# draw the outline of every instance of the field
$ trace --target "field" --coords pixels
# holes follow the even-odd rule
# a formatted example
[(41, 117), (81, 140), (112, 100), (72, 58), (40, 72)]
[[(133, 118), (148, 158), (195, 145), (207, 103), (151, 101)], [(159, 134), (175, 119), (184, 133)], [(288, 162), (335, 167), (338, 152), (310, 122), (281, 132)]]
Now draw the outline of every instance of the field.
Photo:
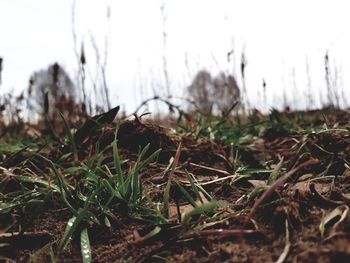
[(165, 120), (155, 121), (149, 116), (134, 116), (124, 119), (116, 109), (87, 120), (85, 124), (75, 125), (62, 115), (55, 123), (56, 137), (42, 127), (23, 123), (9, 127), (1, 133), (0, 150), (0, 262), (350, 262), (350, 217), (349, 213), (350, 195), (350, 115), (348, 111), (329, 108), (322, 110), (303, 112), (279, 112), (273, 109), (268, 116), (255, 111), (248, 115), (238, 115), (228, 111), (216, 116), (193, 114), (170, 125)]

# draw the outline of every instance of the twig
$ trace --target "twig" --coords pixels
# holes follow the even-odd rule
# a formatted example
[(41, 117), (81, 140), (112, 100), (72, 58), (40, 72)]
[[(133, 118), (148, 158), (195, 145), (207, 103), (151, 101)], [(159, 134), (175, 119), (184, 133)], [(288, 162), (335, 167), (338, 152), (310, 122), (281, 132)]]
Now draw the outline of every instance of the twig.
[(228, 172), (223, 170), (210, 167), (194, 163), (190, 162), (189, 164), (192, 166), (193, 166), (207, 170), (217, 172), (223, 174), (227, 176), (231, 176), (233, 175)]
[(256, 212), (257, 210), (261, 205), (263, 203), (280, 187), (285, 184), (286, 181), (293, 175), (301, 169), (308, 166), (319, 163), (319, 160), (315, 159), (311, 159), (309, 160), (304, 162), (299, 165), (291, 170), (283, 176), (276, 180), (274, 184), (264, 192), (261, 196), (254, 204), (249, 215), (248, 216), (246, 220), (246, 222), (248, 222)]
[(190, 119), (190, 115), (188, 114), (180, 108), (180, 106), (174, 104), (168, 100), (162, 98), (156, 95), (156, 96), (150, 98), (143, 101), (136, 109), (133, 114), (136, 114), (141, 108), (149, 103), (149, 102), (154, 101), (159, 101), (164, 103), (168, 106), (170, 111), (172, 111), (175, 109), (176, 109), (180, 116), (179, 115), (179, 119), (183, 116), (188, 120)]
[(186, 233), (180, 237), (181, 240), (198, 237), (216, 236), (225, 237), (229, 236), (233, 236), (250, 235), (248, 236), (253, 235), (266, 233), (267, 232), (263, 230), (251, 229), (208, 229), (210, 230), (191, 231), (187, 233)]
[(276, 263), (280, 263), (284, 262), (287, 257), (291, 246), (290, 239), (289, 226), (288, 221), (289, 220), (285, 219), (285, 227), (286, 233), (285, 242), (285, 246), (283, 251), (276, 262)]
[[(198, 182), (198, 185), (202, 186), (207, 185), (213, 184), (218, 182), (227, 180), (235, 178), (239, 177), (238, 176), (234, 174), (234, 175), (227, 176), (225, 177), (221, 177), (210, 181), (204, 182)], [(190, 183), (187, 181), (180, 180), (181, 183), (185, 183), (186, 185), (190, 186)]]

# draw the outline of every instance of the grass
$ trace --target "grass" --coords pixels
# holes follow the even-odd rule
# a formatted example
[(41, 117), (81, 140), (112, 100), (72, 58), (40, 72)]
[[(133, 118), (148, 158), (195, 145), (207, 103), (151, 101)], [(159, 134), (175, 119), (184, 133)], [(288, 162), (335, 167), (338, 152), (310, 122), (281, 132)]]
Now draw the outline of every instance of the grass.
[[(291, 252), (291, 224), (298, 220), (298, 215), (289, 213), (285, 203), (295, 199), (283, 189), (293, 189), (301, 176), (311, 172), (310, 182), (315, 186), (307, 189), (324, 202), (334, 202), (339, 205), (331, 211), (319, 210), (322, 214), (316, 227), (321, 238), (326, 238), (339, 231), (349, 210), (346, 202), (342, 205), (319, 193), (320, 178), (331, 176), (335, 180), (346, 180), (349, 162), (344, 155), (338, 155), (347, 151), (349, 128), (330, 124), (313, 125), (310, 115), (289, 116), (272, 110), (270, 116), (234, 116), (227, 112), (220, 116), (200, 116), (192, 122), (182, 122), (177, 129), (178, 142), (175, 149), (151, 142), (139, 147), (139, 151), (131, 153), (119, 147), (118, 132), (113, 124), (101, 127), (79, 144), (75, 143), (73, 130), (61, 114), (61, 123), (64, 133), (61, 140), (66, 146), (62, 148), (56, 141), (46, 138), (44, 142), (39, 139), (27, 138), (1, 141), (0, 148), (2, 155), (0, 161), (0, 221), (1, 233), (17, 233), (24, 238), (35, 230), (36, 222), (43, 214), (60, 210), (67, 216), (61, 235), (56, 235), (43, 248), (29, 251), (30, 260), (39, 262), (42, 254), (55, 263), (73, 252), (78, 243), (82, 262), (94, 262), (96, 243), (95, 229), (102, 227), (112, 235), (121, 225), (121, 217), (126, 232), (133, 233), (133, 244), (141, 246), (158, 240), (162, 244), (143, 255), (143, 259), (161, 258), (163, 253), (187, 240), (211, 237), (235, 237), (242, 238), (247, 235), (264, 234), (267, 230), (257, 225), (269, 224), (269, 220), (278, 220), (281, 212), (286, 235), (285, 249), (280, 258), (285, 259)], [(6, 235), (0, 234), (0, 248), (15, 249), (16, 245)], [(208, 142), (212, 148), (221, 147), (222, 151), (210, 150), (200, 151), (194, 155), (190, 155), (201, 147), (202, 142)], [(115, 137), (106, 145), (102, 139), (110, 133)], [(132, 230), (133, 224), (143, 225), (144, 230)], [(243, 221), (231, 226), (232, 222), (243, 217)], [(257, 158), (253, 167), (250, 158)], [(258, 142), (264, 140), (264, 149)], [(340, 144), (335, 148), (331, 146)]]
[[(89, 224), (110, 224), (108, 217), (116, 213), (121, 213), (129, 217), (149, 221), (153, 224), (167, 223), (167, 206), (169, 202), (170, 181), (164, 193), (165, 204), (162, 209), (158, 209), (155, 202), (149, 199), (144, 192), (140, 174), (148, 165), (156, 161), (161, 149), (155, 151), (147, 156), (151, 144), (146, 145), (139, 153), (136, 162), (126, 171), (121, 168), (123, 163), (119, 156), (117, 139), (112, 142), (113, 156), (113, 163), (102, 165), (99, 159), (104, 149), (100, 152), (96, 152), (91, 159), (78, 162), (78, 149), (74, 142), (70, 127), (62, 114), (61, 116), (67, 135), (67, 141), (72, 147), (72, 152), (67, 153), (59, 158), (56, 163), (42, 156), (41, 157), (50, 167), (51, 175), (25, 175), (19, 176), (11, 174), (9, 180), (14, 180), (21, 185), (21, 190), (3, 194), (0, 205), (0, 216), (16, 215), (21, 210), (41, 210), (50, 204), (57, 195), (62, 200), (63, 208), (68, 210), (72, 215), (68, 222), (62, 238), (58, 244), (55, 256), (59, 255), (67, 246), (78, 229), (85, 222)], [(196, 208), (183, 215), (183, 222), (187, 225), (192, 217), (214, 209), (214, 203), (210, 203), (200, 206), (195, 205), (191, 196), (180, 184), (176, 182), (184, 196)], [(91, 262), (91, 254), (87, 227), (80, 231), (82, 258), (84, 262)], [(8, 152), (14, 154), (23, 149), (22, 145), (2, 143), (2, 147)], [(82, 177), (78, 184), (74, 184), (67, 178), (81, 173)], [(74, 156), (71, 166), (62, 168), (62, 163)], [(189, 177), (192, 187), (198, 196), (200, 188), (194, 184), (193, 180)], [(2, 180), (0, 187), (6, 188), (7, 181)], [(171, 170), (174, 172), (175, 164)], [(33, 213), (34, 218), (38, 213)]]

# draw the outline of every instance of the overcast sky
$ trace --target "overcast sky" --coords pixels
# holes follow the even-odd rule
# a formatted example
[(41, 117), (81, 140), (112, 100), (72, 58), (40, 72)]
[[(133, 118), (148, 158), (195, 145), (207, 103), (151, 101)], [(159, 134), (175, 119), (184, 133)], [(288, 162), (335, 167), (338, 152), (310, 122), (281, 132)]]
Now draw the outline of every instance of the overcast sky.
[[(234, 74), (240, 83), (239, 60), (243, 50), (247, 60), (247, 86), (250, 99), (257, 107), (261, 107), (263, 102), (258, 94), (262, 88), (262, 78), (266, 81), (268, 92), (268, 105), (282, 106), (283, 89), (291, 103), (299, 101), (298, 96), (309, 91), (306, 66), (306, 59), (309, 64), (312, 94), (318, 99), (320, 90), (325, 90), (324, 71), (324, 52), (329, 51), (331, 63), (339, 72), (338, 87), (347, 87), (350, 81), (346, 76), (350, 70), (350, 40), (348, 26), (350, 22), (347, 1), (333, 0), (263, 0), (165, 0), (165, 16), (162, 16), (161, 8), (163, 1), (159, 0), (77, 0), (74, 27), (77, 35), (78, 47), (83, 40), (87, 53), (87, 60), (92, 76), (94, 73), (95, 55), (91, 46), (91, 37), (95, 40), (102, 57), (105, 49), (105, 37), (109, 39), (107, 77), (113, 102), (132, 108), (144, 98), (153, 95), (153, 90), (164, 86), (162, 59), (164, 53), (167, 59), (171, 87), (177, 96), (184, 96), (183, 88), (189, 84), (196, 71), (205, 68), (215, 73), (221, 70)], [(76, 74), (77, 66), (72, 35), (72, 0), (0, 0), (0, 54), (4, 59), (3, 81), (0, 92), (12, 89), (19, 91), (25, 88), (32, 72), (46, 67), (56, 61), (63, 65), (73, 78)], [(234, 49), (235, 66), (227, 61), (227, 54)], [(162, 34), (164, 24), (167, 35), (167, 42), (164, 50)], [(110, 20), (107, 19), (107, 9), (110, 9)], [(186, 59), (190, 67), (186, 67)], [(166, 18), (165, 25), (162, 18)]]

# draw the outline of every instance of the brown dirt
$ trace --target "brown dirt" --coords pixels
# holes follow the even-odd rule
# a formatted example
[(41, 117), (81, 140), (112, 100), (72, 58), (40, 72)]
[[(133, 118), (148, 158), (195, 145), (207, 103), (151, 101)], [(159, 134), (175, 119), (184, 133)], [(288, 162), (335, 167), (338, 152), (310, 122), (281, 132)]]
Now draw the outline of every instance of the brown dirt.
[[(319, 162), (308, 167), (302, 167), (284, 184), (268, 197), (252, 216), (252, 220), (247, 222), (247, 214), (229, 217), (208, 230), (224, 229), (222, 231), (243, 230), (239, 232), (226, 235), (216, 232), (180, 237), (176, 223), (162, 226), (162, 232), (157, 238), (135, 243), (135, 230), (146, 234), (150, 228), (146, 223), (128, 218), (120, 214), (116, 214), (109, 228), (101, 226), (88, 226), (94, 262), (276, 262), (284, 250), (286, 242), (286, 233), (285, 222), (288, 222), (290, 249), (285, 262), (350, 262), (350, 214), (346, 214), (344, 220), (331, 232), (335, 222), (330, 222), (326, 227), (325, 237), (321, 236), (319, 227), (323, 213), (328, 213), (338, 206), (350, 204), (350, 198), (346, 195), (350, 190), (350, 174), (344, 163), (350, 163), (350, 138), (347, 132), (326, 132), (328, 133), (305, 135), (287, 135), (273, 139), (258, 139), (250, 145), (239, 151), (245, 164), (257, 166), (268, 160), (272, 160), (272, 164), (277, 164), (280, 158), (285, 158), (283, 167), (287, 172), (306, 160), (317, 159)], [(155, 189), (155, 184), (163, 185), (169, 178), (160, 176), (171, 156), (174, 156), (179, 143), (182, 143), (180, 163), (201, 182), (208, 181), (225, 176), (219, 169), (232, 174), (228, 160), (229, 150), (224, 146), (208, 140), (197, 140), (188, 137), (182, 138), (170, 135), (168, 129), (152, 124), (129, 121), (122, 124), (117, 135), (121, 158), (130, 160), (128, 165), (136, 160), (137, 154), (141, 148), (150, 143), (149, 154), (158, 149), (163, 148), (158, 165), (152, 165), (140, 175), (147, 189), (153, 189), (151, 197), (160, 198), (164, 188)], [(28, 262), (30, 259), (36, 262), (50, 262), (50, 250), (46, 244), (54, 243), (62, 237), (67, 221), (72, 215), (57, 202), (49, 207), (32, 221), (25, 234), (4, 240), (13, 244), (10, 248), (0, 247), (0, 261)], [(245, 179), (233, 184), (223, 181), (206, 185), (205, 189), (214, 195), (216, 199), (226, 203), (233, 209), (242, 207), (241, 197), (251, 192), (254, 187)], [(79, 158), (89, 158), (94, 145), (98, 142), (103, 147), (110, 145), (114, 138), (114, 127), (110, 126), (102, 132), (87, 139), (81, 145)], [(68, 248), (58, 257), (58, 262), (81, 262), (80, 246), (76, 236)], [(317, 180), (309, 182), (325, 171), (330, 175), (338, 175), (331, 180)], [(50, 153), (52, 158), (58, 157), (66, 150), (62, 149)], [(248, 179), (266, 180), (266, 174), (258, 174)], [(174, 179), (181, 181), (186, 178), (183, 173), (177, 172)], [(244, 234), (245, 229), (258, 229), (260, 233)], [(110, 150), (105, 153), (106, 162), (112, 158)], [(251, 202), (246, 208), (251, 208), (255, 202)], [(25, 211), (19, 216), (26, 217)], [(172, 193), (174, 202), (176, 193)]]

